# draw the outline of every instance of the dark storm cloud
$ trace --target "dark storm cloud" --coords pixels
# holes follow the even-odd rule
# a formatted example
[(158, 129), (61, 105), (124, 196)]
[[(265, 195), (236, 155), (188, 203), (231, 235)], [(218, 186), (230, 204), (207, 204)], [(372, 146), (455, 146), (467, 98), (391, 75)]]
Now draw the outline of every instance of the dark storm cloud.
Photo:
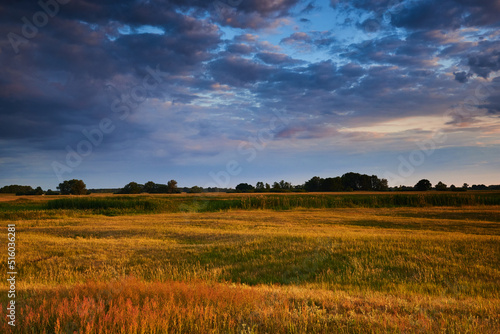
[(467, 72), (463, 71), (459, 72), (455, 72), (453, 73), (455, 76), (455, 80), (461, 83), (463, 83), (467, 82), (469, 78), (469, 74)]
[(217, 2), (214, 2), (212, 17), (221, 25), (244, 29), (248, 28), (253, 29), (259, 29), (271, 26), (276, 26), (281, 18), (288, 17), (292, 9), (297, 5), (304, 1), (300, 0), (278, 0), (274, 1), (260, 0), (244, 0), (240, 2), (235, 2), (236, 6), (230, 6), (229, 1), (226, 5), (222, 0), (223, 5)]
[[(110, 110), (111, 101), (106, 96), (104, 87), (111, 82), (118, 90), (117, 94), (127, 94), (134, 85), (140, 85), (147, 74), (146, 67), (159, 68), (165, 81), (171, 76), (170, 86), (179, 80), (178, 76), (202, 70), (202, 62), (210, 60), (214, 49), (220, 44), (220, 32), (217, 26), (209, 22), (178, 13), (175, 3), (160, 4), (160, 2), (139, 3), (133, 2), (100, 2), (78, 1), (61, 6), (58, 14), (52, 18), (48, 24), (38, 29), (38, 33), (26, 43), (18, 44), (19, 51), (16, 55), (7, 37), (0, 41), (0, 63), (9, 65), (0, 68), (0, 113), (2, 117), (1, 134), (2, 138), (35, 137), (56, 137), (65, 131), (91, 125), (112, 114)], [(0, 33), (4, 36), (12, 32), (22, 36), (23, 15), (29, 18), (42, 9), (37, 4), (16, 2), (9, 7), (9, 18), (0, 22)], [(170, 92), (172, 101), (190, 103), (195, 97), (187, 92), (177, 92), (173, 86)], [(143, 25), (160, 27), (166, 34), (139, 33), (138, 29)], [(163, 97), (162, 93), (158, 90), (148, 92), (148, 97)], [(120, 29), (131, 30), (127, 34), (120, 33)]]
[(498, 18), (500, 15), (500, 4), (498, 1), (482, 0), (478, 1), (472, 0), (445, 0), (443, 1), (425, 1), (408, 4), (406, 8), (396, 15), (392, 16), (392, 24), (398, 27), (402, 27), (412, 29), (457, 29), (463, 26), (499, 26)]
[(474, 26), (491, 27), (499, 27), (499, 22), (498, 18), (500, 15), (500, 2), (489, 0), (431, 0), (419, 1), (397, 0), (382, 0), (378, 1), (362, 0), (349, 1), (347, 0), (331, 0), (331, 7), (344, 10), (356, 10), (371, 13), (373, 17), (362, 22), (358, 22), (358, 27), (371, 29), (375, 31), (379, 29), (384, 15), (390, 18), (390, 23), (395, 26), (412, 30), (457, 29), (461, 27), (470, 27)]
[(246, 44), (238, 43), (240, 44), (232, 44), (228, 45), (226, 49), (229, 53), (244, 54), (250, 54), (256, 51), (256, 48), (253, 46)]
[(238, 5), (238, 10), (248, 13), (259, 13), (259, 14), (267, 17), (274, 16), (284, 16), (289, 14), (290, 10), (300, 2), (300, 0), (278, 0), (274, 1), (262, 0), (243, 0), (239, 6)]
[(434, 66), (432, 62), (434, 55), (438, 50), (438, 46), (422, 43), (413, 43), (406, 41), (395, 35), (390, 35), (383, 38), (367, 40), (363, 42), (351, 45), (349, 51), (340, 55), (352, 61), (356, 61), (362, 64), (392, 64), (405, 67), (430, 67)]
[(488, 84), (482, 87), (486, 96), (485, 102), (478, 106), (481, 109), (487, 110), (489, 114), (500, 114), (500, 77), (493, 78)]
[(271, 67), (257, 63), (247, 59), (237, 56), (226, 56), (211, 62), (208, 66), (211, 74), (215, 80), (221, 83), (230, 85), (240, 87), (250, 84), (250, 85), (266, 79), (272, 71)]
[[(438, 54), (438, 56), (444, 59), (451, 59), (458, 61), (462, 70), (456, 72), (456, 81), (463, 82), (474, 75), (487, 79), (494, 73), (500, 70), (500, 41), (482, 40), (478, 42), (455, 42), (443, 45), (445, 46)], [(466, 77), (462, 72), (468, 72)]]
[(446, 28), (457, 29), (464, 23), (461, 15), (462, 9), (453, 1), (423, 1), (415, 3), (412, 7), (406, 8), (396, 15), (392, 16), (391, 22), (394, 26), (412, 29), (437, 29)]
[(290, 66), (300, 64), (305, 62), (303, 61), (302, 61), (294, 59), (287, 55), (279, 53), (267, 52), (262, 52), (257, 54), (256, 53), (256, 57), (266, 63), (272, 65), (277, 65)]
[(350, 63), (349, 63), (340, 68), (339, 71), (341, 74), (347, 77), (358, 77), (362, 76), (365, 72), (365, 70), (360, 66), (356, 64)]
[(351, 6), (357, 9), (362, 9), (368, 11), (377, 11), (383, 8), (387, 8), (392, 5), (395, 5), (405, 0), (379, 0), (375, 1), (371, 0), (330, 0), (330, 3), (333, 8), (337, 8), (340, 6)]
[(500, 49), (493, 51), (490, 53), (477, 54), (469, 56), (468, 61), (468, 65), (472, 72), (483, 78), (487, 79), (491, 73), (500, 70)]
[(313, 63), (304, 67), (300, 67), (290, 70), (282, 69), (274, 71), (272, 76), (269, 77), (267, 82), (263, 84), (262, 88), (266, 87), (264, 95), (272, 98), (272, 94), (287, 94), (291, 89), (293, 94), (295, 94), (297, 89), (304, 92), (316, 90), (323, 92), (333, 91), (345, 84), (344, 78), (340, 75), (336, 66), (332, 61), (321, 61), (323, 62)]

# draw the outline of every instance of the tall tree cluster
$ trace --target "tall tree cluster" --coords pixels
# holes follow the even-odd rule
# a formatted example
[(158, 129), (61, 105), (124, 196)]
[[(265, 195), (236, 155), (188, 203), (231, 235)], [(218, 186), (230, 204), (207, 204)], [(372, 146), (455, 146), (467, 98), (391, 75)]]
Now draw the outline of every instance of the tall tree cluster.
[(366, 191), (383, 191), (388, 190), (388, 183), (386, 179), (380, 179), (375, 175), (369, 175), (350, 172), (339, 177), (321, 178), (316, 176), (307, 181), (304, 185), (304, 190), (311, 192), (329, 192), (352, 191), (357, 191), (361, 190)]

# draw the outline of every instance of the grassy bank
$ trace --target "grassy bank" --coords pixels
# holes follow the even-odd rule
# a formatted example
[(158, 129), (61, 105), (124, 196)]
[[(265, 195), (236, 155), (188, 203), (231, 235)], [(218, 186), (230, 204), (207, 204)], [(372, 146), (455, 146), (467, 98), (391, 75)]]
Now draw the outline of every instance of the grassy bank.
[(299, 209), (369, 208), (428, 207), (438, 207), (451, 206), (456, 207), (485, 205), (483, 206), (500, 205), (500, 192), (442, 193), (431, 192), (427, 193), (394, 193), (362, 194), (279, 194), (230, 194), (190, 196), (186, 195), (164, 196), (119, 196), (113, 195), (94, 197), (71, 197), (33, 201), (26, 199), (0, 203), (0, 219), (9, 220), (54, 218), (67, 216), (100, 214), (111, 216), (118, 215), (189, 212), (214, 212), (232, 210), (282, 210)]

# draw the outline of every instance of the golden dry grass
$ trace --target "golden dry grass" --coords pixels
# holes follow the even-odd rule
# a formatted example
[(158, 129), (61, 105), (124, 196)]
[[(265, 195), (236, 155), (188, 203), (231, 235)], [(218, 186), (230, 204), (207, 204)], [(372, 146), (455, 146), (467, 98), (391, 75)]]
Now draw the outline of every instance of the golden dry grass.
[[(121, 216), (111, 217), (92, 215), (52, 219), (16, 221), (18, 244), (19, 332), (53, 333), (80, 330), (84, 333), (289, 333), (439, 332), (460, 333), (497, 333), (500, 324), (500, 206), (482, 206), (455, 208), (361, 208), (272, 211), (263, 210)], [(0, 300), (6, 302), (6, 284), (2, 282)], [(3, 322), (1, 330), (10, 330)], [(7, 272), (4, 260), (1, 271)]]

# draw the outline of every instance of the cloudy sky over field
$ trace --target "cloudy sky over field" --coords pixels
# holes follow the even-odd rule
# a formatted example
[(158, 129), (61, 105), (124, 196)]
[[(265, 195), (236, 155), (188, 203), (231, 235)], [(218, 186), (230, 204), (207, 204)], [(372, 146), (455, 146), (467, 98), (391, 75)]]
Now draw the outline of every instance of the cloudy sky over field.
[(351, 171), (387, 177), (390, 185), (413, 185), (423, 177), (434, 183), (500, 184), (500, 0), (399, 1), (395, 0), (315, 1), (284, 0), (164, 1), (126, 1), (45, 0), (8, 2), (0, 5), (0, 185), (24, 184), (54, 189), (61, 180), (83, 179), (89, 188), (120, 187), (131, 181), (164, 183), (173, 178), (182, 186), (234, 186), (241, 182), (272, 182), (284, 179), (298, 185), (313, 176), (336, 176)]

